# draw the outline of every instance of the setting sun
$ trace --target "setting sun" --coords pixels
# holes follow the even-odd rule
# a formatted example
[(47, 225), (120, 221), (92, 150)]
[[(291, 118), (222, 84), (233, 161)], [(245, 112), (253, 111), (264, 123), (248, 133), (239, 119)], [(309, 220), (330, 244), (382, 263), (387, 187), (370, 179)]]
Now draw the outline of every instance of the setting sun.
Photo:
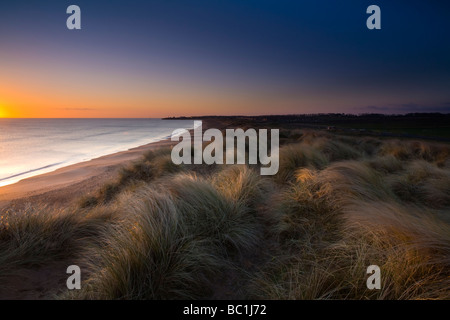
[(0, 118), (11, 118), (15, 117), (14, 111), (12, 110), (8, 104), (2, 103), (0, 101)]

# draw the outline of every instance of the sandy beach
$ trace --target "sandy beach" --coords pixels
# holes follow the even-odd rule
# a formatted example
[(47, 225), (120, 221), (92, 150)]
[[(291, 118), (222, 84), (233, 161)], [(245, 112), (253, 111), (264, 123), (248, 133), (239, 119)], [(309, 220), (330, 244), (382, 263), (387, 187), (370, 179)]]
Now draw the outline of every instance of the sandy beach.
[(172, 145), (176, 143), (169, 140), (160, 141), (141, 146), (124, 151), (104, 156), (58, 169), (52, 172), (47, 173), (28, 178), (7, 186), (0, 187), (0, 209), (7, 207), (11, 205), (18, 206), (31, 202), (35, 202), (56, 205), (65, 205), (82, 195), (94, 191), (95, 189), (114, 177), (118, 170), (125, 165), (142, 157), (145, 152), (159, 147)]

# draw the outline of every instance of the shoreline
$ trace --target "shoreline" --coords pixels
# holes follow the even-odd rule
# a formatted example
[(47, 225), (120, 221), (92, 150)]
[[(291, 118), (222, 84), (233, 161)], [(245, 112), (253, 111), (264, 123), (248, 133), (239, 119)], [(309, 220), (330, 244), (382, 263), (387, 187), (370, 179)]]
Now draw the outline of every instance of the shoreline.
[[(43, 204), (49, 206), (68, 206), (78, 199), (95, 191), (103, 185), (113, 179), (121, 168), (132, 162), (140, 159), (148, 151), (162, 147), (172, 146), (178, 143), (178, 141), (171, 141), (170, 136), (164, 139), (149, 143), (89, 160), (80, 162), (59, 168), (53, 171), (26, 178), (15, 183), (0, 187), (0, 210), (4, 210), (10, 208), (20, 208), (24, 207), (29, 203)], [(211, 120), (202, 120), (203, 131), (213, 126), (222, 128), (223, 124), (217, 121)], [(190, 129), (191, 134), (194, 129)]]
[[(24, 180), (56, 171), (56, 170), (92, 160), (106, 156), (130, 150), (144, 146), (162, 141), (169, 140), (172, 136), (163, 136), (165, 137), (155, 138), (155, 141), (151, 141), (141, 142), (143, 144), (137, 144), (125, 146), (117, 148), (110, 150), (105, 153), (101, 152), (87, 157), (83, 159), (79, 159), (73, 160), (69, 159), (54, 163), (43, 165), (45, 166), (14, 174), (8, 177), (2, 178), (0, 181), (0, 188), (12, 185)], [(3, 182), (10, 180), (12, 181), (6, 184), (2, 184)]]
[(125, 165), (142, 157), (145, 152), (157, 148), (176, 144), (177, 142), (172, 142), (169, 138), (139, 146), (127, 150), (105, 155), (100, 157), (59, 168), (53, 171), (26, 178), (15, 183), (0, 187), (0, 209), (4, 209), (12, 205), (15, 206), (31, 202), (36, 202), (65, 205), (69, 203), (79, 196), (93, 191), (107, 181), (113, 178), (119, 169)]

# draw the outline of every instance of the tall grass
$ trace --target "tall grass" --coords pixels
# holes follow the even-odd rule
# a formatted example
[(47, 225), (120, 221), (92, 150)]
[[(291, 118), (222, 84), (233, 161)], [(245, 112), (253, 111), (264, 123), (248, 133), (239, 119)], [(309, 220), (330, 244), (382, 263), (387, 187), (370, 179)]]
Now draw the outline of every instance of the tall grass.
[[(278, 299), (420, 299), (446, 299), (450, 298), (449, 281), (450, 237), (448, 191), (449, 171), (440, 167), (439, 162), (425, 156), (426, 153), (415, 151), (408, 161), (399, 159), (398, 154), (389, 154), (360, 161), (350, 160), (332, 163), (322, 170), (305, 167), (296, 171), (296, 179), (280, 197), (280, 210), (285, 213), (280, 222), (280, 249), (287, 247), (255, 275), (249, 289), (250, 297)], [(366, 288), (366, 268), (373, 264), (380, 266), (382, 274), (382, 289), (371, 291)], [(381, 150), (386, 150), (382, 143)]]
[(99, 189), (95, 195), (87, 195), (81, 198), (78, 205), (82, 208), (87, 208), (98, 205), (107, 204), (113, 200), (121, 192), (128, 187), (132, 187), (141, 182), (149, 182), (162, 176), (176, 173), (183, 170), (183, 166), (174, 164), (171, 159), (171, 148), (167, 147), (163, 147), (158, 149), (149, 151), (139, 160), (134, 162), (127, 166), (120, 168), (119, 173), (115, 180), (105, 184), (104, 186)]
[(73, 294), (69, 298), (114, 299), (189, 299), (202, 297), (208, 294), (212, 277), (217, 274), (225, 265), (211, 248), (211, 244), (188, 233), (184, 221), (185, 217), (179, 213), (171, 197), (147, 189), (140, 192), (139, 196), (131, 198), (127, 204), (126, 217), (121, 225), (116, 226), (113, 231), (102, 235), (103, 241), (107, 246), (102, 250), (95, 250), (95, 255), (88, 264), (91, 276), (81, 291)]
[(43, 207), (28, 207), (18, 212), (6, 212), (2, 213), (0, 224), (0, 289), (5, 289), (5, 286), (11, 285), (8, 280), (10, 276), (23, 276), (23, 271), (32, 268), (40, 268), (59, 261), (70, 261), (69, 265), (79, 261), (83, 251), (90, 243), (95, 243), (99, 235), (110, 231), (115, 222), (116, 211), (112, 208), (98, 208), (89, 212), (66, 210), (57, 211)]
[[(211, 296), (214, 279), (225, 269), (233, 267), (228, 257), (243, 250), (251, 250), (261, 239), (261, 227), (257, 217), (251, 214), (250, 204), (258, 202), (255, 198), (260, 196), (256, 189), (249, 193), (247, 188), (236, 188), (232, 196), (241, 201), (234, 202), (229, 193), (223, 194), (207, 180), (191, 174), (180, 174), (154, 189), (147, 187), (118, 199), (124, 219), (121, 224), (101, 236), (107, 249), (96, 250), (93, 258), (87, 263), (91, 275), (82, 291), (68, 296), (72, 298), (117, 299), (191, 299)], [(260, 185), (253, 175), (244, 169), (241, 183), (250, 188), (257, 189)]]

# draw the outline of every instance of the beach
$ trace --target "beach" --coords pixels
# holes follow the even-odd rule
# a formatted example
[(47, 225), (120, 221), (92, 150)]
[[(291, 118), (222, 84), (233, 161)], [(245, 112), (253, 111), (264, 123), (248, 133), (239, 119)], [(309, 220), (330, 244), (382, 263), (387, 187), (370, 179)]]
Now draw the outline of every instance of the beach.
[(79, 196), (92, 192), (99, 187), (108, 181), (114, 178), (118, 170), (129, 163), (140, 159), (144, 153), (156, 148), (172, 145), (176, 143), (167, 139), (119, 152), (64, 167), (51, 172), (25, 179), (10, 185), (0, 187), (0, 209), (10, 206), (22, 206), (28, 202), (39, 203), (44, 203), (47, 205), (68, 205)]
[(192, 121), (148, 119), (10, 119), (2, 122), (2, 142), (0, 170), (0, 209), (10, 206), (20, 207), (30, 202), (48, 205), (66, 205), (79, 196), (88, 194), (109, 180), (114, 178), (118, 170), (129, 163), (137, 160), (150, 150), (171, 144), (170, 133), (178, 128), (190, 128)]
[[(88, 161), (84, 161), (63, 167), (51, 172), (46, 173), (27, 178), (13, 184), (0, 187), (0, 210), (10, 207), (21, 208), (29, 203), (38, 204), (44, 204), (47, 206), (68, 206), (81, 197), (94, 192), (116, 177), (120, 169), (135, 161), (140, 160), (146, 152), (160, 148), (174, 145), (178, 142), (172, 142), (169, 137), (161, 140), (103, 156)], [(211, 127), (218, 128), (224, 128), (229, 122), (212, 119), (204, 119), (202, 125), (204, 131)]]

